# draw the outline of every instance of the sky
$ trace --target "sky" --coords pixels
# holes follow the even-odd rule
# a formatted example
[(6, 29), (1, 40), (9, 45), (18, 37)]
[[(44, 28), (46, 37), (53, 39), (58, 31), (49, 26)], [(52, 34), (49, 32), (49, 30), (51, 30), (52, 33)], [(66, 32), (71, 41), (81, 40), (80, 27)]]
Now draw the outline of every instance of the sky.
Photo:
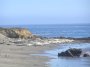
[(90, 0), (0, 0), (0, 25), (16, 25), (23, 24), (21, 25), (26, 24), (75, 24), (90, 23)]

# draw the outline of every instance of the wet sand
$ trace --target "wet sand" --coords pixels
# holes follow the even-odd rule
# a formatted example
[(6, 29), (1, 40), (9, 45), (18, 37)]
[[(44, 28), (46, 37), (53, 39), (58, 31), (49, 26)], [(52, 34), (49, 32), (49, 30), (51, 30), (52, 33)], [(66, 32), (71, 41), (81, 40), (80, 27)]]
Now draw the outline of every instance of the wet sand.
[(54, 48), (58, 46), (54, 44), (55, 45), (51, 44), (53, 45), (39, 46), (28, 46), (30, 47), (26, 46), (22, 46), (10, 45), (0, 44), (0, 67), (49, 67), (49, 65), (45, 63), (47, 62), (51, 59), (46, 56), (42, 56), (32, 55), (35, 54), (39, 54), (44, 53), (45, 50), (49, 50)]

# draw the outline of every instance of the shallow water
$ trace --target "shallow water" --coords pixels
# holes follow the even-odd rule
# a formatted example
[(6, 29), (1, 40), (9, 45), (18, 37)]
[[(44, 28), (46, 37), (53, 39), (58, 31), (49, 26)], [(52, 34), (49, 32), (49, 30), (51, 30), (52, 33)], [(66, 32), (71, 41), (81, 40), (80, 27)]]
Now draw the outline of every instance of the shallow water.
[[(76, 58), (68, 57), (59, 57), (57, 56), (58, 52), (64, 51), (68, 49), (69, 48), (82, 48), (84, 50), (89, 51), (90, 51), (90, 43), (82, 43), (78, 44), (63, 44), (62, 48), (61, 46), (58, 48), (53, 50), (47, 51), (46, 52), (46, 56), (53, 58), (55, 59), (51, 59), (50, 62), (48, 62), (50, 65), (50, 67), (90, 67), (90, 57), (85, 58), (87, 57), (74, 57)], [(88, 49), (89, 50), (87, 50), (87, 49)]]

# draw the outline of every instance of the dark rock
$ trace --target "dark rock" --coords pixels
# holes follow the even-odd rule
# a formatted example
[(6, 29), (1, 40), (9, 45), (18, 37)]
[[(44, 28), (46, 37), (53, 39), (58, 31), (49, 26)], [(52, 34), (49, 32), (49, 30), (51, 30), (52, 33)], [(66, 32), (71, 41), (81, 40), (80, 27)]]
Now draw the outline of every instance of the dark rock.
[(84, 55), (83, 53), (83, 57), (90, 57), (90, 54), (89, 53), (85, 53)]
[(70, 49), (69, 49), (64, 52), (58, 53), (58, 56), (62, 56), (71, 57), (77, 56), (78, 57), (81, 55), (82, 51), (83, 50), (79, 49), (72, 48)]

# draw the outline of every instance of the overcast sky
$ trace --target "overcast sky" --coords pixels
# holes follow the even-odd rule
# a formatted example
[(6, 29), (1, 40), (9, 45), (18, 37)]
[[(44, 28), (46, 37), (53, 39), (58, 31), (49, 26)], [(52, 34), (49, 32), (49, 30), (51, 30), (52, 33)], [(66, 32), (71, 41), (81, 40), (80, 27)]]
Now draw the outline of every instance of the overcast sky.
[(90, 1), (88, 0), (0, 0), (0, 25), (5, 25), (5, 24), (7, 25), (14, 24), (18, 25), (16, 24), (75, 24), (80, 23), (78, 24), (83, 23), (90, 23)]

